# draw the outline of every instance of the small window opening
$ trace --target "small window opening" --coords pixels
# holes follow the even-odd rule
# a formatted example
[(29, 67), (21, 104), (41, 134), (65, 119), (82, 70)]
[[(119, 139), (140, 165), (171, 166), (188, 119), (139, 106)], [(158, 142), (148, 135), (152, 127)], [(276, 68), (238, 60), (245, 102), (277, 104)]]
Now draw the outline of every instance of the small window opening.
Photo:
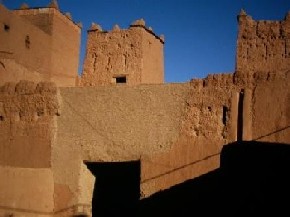
[(226, 106), (223, 106), (223, 110), (222, 121), (225, 126), (227, 122), (227, 118), (228, 108)]
[(4, 121), (4, 117), (0, 115), (0, 121)]
[(6, 24), (4, 24), (4, 29), (7, 33), (10, 29), (10, 26)]
[(127, 81), (126, 76), (122, 76), (120, 77), (116, 77), (116, 81), (117, 85), (119, 83), (126, 83)]
[(30, 37), (27, 35), (25, 39), (25, 45), (28, 50), (30, 47)]

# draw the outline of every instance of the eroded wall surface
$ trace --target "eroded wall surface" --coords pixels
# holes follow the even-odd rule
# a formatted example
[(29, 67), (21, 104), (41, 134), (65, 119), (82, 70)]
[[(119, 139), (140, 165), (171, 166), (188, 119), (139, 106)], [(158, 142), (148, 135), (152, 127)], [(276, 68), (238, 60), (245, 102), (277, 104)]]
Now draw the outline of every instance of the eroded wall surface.
[[(0, 195), (0, 215), (21, 214), (28, 216), (64, 216), (85, 214), (91, 215), (91, 203), (94, 185), (98, 178), (93, 176), (86, 166), (85, 162), (112, 162), (140, 160), (141, 164), (141, 197), (147, 197), (159, 191), (209, 172), (219, 167), (220, 152), (223, 146), (237, 140), (256, 140), (290, 144), (289, 131), (290, 120), (289, 111), (289, 59), (287, 55), (288, 25), (289, 15), (281, 22), (270, 22), (254, 21), (242, 12), (239, 18), (240, 26), (237, 56), (237, 71), (232, 74), (212, 74), (203, 79), (193, 79), (189, 83), (177, 84), (123, 86), (56, 88), (54, 84), (44, 82), (36, 83), (24, 81), (17, 83), (7, 83), (0, 88), (0, 175), (6, 179), (0, 179), (0, 190), (5, 193)], [(130, 81), (132, 74), (128, 74), (128, 82), (149, 82), (150, 78), (155, 81), (161, 78), (148, 72), (163, 70), (160, 66), (161, 60), (152, 68), (141, 67), (142, 63), (153, 61), (142, 52), (153, 46), (152, 50), (161, 49), (159, 39), (140, 23), (127, 30), (122, 30), (117, 27), (110, 33), (102, 32), (98, 26), (89, 34), (90, 39), (88, 43), (97, 39), (103, 43), (96, 45), (89, 45), (85, 66), (89, 66), (81, 81), (85, 87), (112, 82), (112, 76), (127, 74), (126, 69), (136, 69), (136, 73)], [(12, 58), (13, 54), (2, 52), (5, 57), (0, 60), (0, 73), (13, 68), (22, 73), (39, 72), (27, 69), (21, 71), (21, 64)], [(106, 64), (99, 68), (95, 65), (98, 61)], [(102, 75), (98, 78), (94, 77), (97, 71)], [(152, 37), (147, 38), (142, 35), (150, 33)]]
[(290, 144), (290, 85), (290, 71), (288, 71), (284, 76), (274, 80), (267, 82), (262, 82), (258, 83), (256, 87), (253, 91), (253, 105), (252, 112), (253, 116), (252, 118), (253, 140), (269, 142), (277, 142), (286, 144)]
[(116, 25), (111, 32), (103, 31), (99, 25), (94, 24), (88, 32), (87, 41), (86, 55), (83, 67), (83, 73), (80, 82), (80, 86), (85, 86), (110, 85), (118, 83), (118, 78), (122, 77), (126, 77), (125, 83), (131, 86), (132, 85), (151, 83), (164, 83), (164, 72), (163, 47), (164, 41), (151, 30), (146, 27), (144, 20), (137, 20), (131, 25), (129, 29), (120, 29), (120, 27)]
[[(232, 98), (236, 93), (235, 88), (230, 88), (233, 75), (211, 76), (205, 82), (201, 80), (192, 83), (159, 85), (142, 85), (134, 88), (125, 86), (89, 88), (60, 88), (62, 114), (58, 119), (58, 129), (56, 141), (55, 156), (53, 160), (57, 172), (55, 178), (65, 183), (73, 189), (77, 189), (77, 183), (73, 176), (77, 174), (82, 161), (93, 162), (111, 162), (141, 160), (141, 182), (142, 196), (146, 197), (153, 193), (207, 172), (219, 167), (219, 154), (223, 144), (235, 139), (231, 130), (232, 119), (231, 115), (232, 107)], [(76, 171), (63, 176), (62, 167), (69, 167), (68, 171)], [(60, 157), (59, 153), (69, 153)], [(215, 86), (216, 82), (220, 85)]]
[(237, 45), (236, 68), (237, 71), (259, 71), (268, 72), (288, 70), (290, 63), (290, 13), (287, 14), (284, 20), (280, 21), (273, 21), (263, 20), (255, 21), (248, 15), (244, 11), (238, 16), (239, 26), (239, 31)]
[(56, 201), (60, 209), (78, 204), (79, 206), (85, 204), (90, 206), (92, 197), (94, 182), (94, 177), (85, 166), (84, 162), (113, 162), (138, 160), (143, 155), (151, 155), (160, 151), (168, 149), (175, 140), (179, 133), (180, 125), (180, 120), (183, 115), (185, 103), (184, 102), (189, 90), (189, 84), (181, 84), (181, 85), (149, 86), (141, 86), (134, 88), (124, 86), (112, 87), (101, 87), (95, 88), (91, 87), (81, 88), (60, 88), (60, 106), (61, 114), (57, 119), (57, 134), (55, 134), (55, 145), (52, 151), (52, 166), (54, 173), (54, 179), (57, 184)]
[(97, 30), (92, 30), (88, 32), (87, 39), (87, 46), (86, 55), (83, 67), (83, 72), (81, 80), (81, 85), (86, 86), (107, 85), (115, 82), (114, 77), (126, 76), (128, 84), (141, 82), (141, 59), (142, 55), (141, 50), (141, 32), (139, 31), (117, 29), (109, 33), (104, 32)]
[[(2, 198), (1, 205), (5, 211), (16, 213), (19, 206), (24, 212), (43, 213), (58, 216), (72, 215), (83, 212), (90, 215), (91, 201), (95, 182), (95, 178), (86, 167), (85, 162), (112, 162), (141, 160), (141, 197), (145, 197), (218, 168), (220, 153), (223, 146), (238, 139), (239, 130), (243, 138), (289, 143), (289, 116), (288, 112), (289, 102), (289, 77), (288, 72), (256, 77), (246, 76), (246, 80), (235, 74), (226, 74), (210, 75), (204, 79), (193, 80), (189, 83), (179, 84), (154, 85), (103, 87), (60, 88), (58, 94), (56, 88), (46, 83), (21, 82), (16, 84), (9, 83), (1, 88), (0, 126), (3, 133), (1, 144), (1, 173), (8, 177), (0, 183), (5, 190), (5, 195), (9, 195), (9, 200)], [(33, 205), (17, 200), (18, 197), (30, 197), (29, 191), (13, 191), (12, 186), (20, 184), (18, 177), (23, 177), (21, 183), (31, 189), (34, 178), (42, 180), (33, 191), (40, 197), (30, 200)], [(51, 187), (46, 190), (42, 187), (48, 180)], [(41, 209), (35, 203), (39, 199), (45, 208)], [(242, 129), (237, 125), (240, 120), (243, 124)], [(276, 132), (272, 136), (267, 132)], [(244, 98), (240, 103), (242, 93)], [(265, 133), (269, 134), (262, 138)]]
[(11, 214), (25, 214), (25, 216), (46, 216), (54, 211), (54, 182), (53, 171), (50, 169), (52, 164), (51, 159), (53, 136), (56, 130), (53, 117), (59, 114), (56, 93), (57, 90), (55, 86), (49, 83), (36, 83), (25, 81), (17, 83), (8, 83), (0, 87), (0, 172), (1, 176), (0, 187), (1, 191), (0, 200), (0, 214), (4, 216)]
[(219, 160), (220, 152), (223, 146), (231, 141), (234, 141), (237, 133), (235, 123), (237, 113), (236, 104), (236, 92), (238, 88), (233, 83), (233, 74), (221, 74), (219, 75), (211, 75), (204, 79), (191, 80), (190, 84), (189, 91), (185, 101), (186, 105), (184, 108), (184, 115), (180, 120), (181, 126), (177, 138), (169, 150), (163, 150), (153, 155), (143, 155), (141, 158), (142, 169), (141, 176), (141, 197), (147, 197), (156, 192), (201, 175), (206, 173), (219, 167)]

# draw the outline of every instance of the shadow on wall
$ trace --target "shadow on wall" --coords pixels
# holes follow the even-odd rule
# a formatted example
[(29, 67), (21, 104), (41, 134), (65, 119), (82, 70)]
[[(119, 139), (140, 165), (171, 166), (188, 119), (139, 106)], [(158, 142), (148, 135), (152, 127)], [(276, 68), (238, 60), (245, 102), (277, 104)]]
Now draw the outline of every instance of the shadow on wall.
[(150, 197), (139, 201), (140, 193), (140, 161), (109, 163), (87, 163), (88, 167), (96, 177), (93, 199), (93, 216), (103, 217), (128, 216), (137, 216), (141, 217), (156, 216), (170, 216), (174, 217), (193, 216), (204, 216), (212, 214), (219, 216), (250, 216), (265, 213), (279, 216), (290, 215), (290, 144), (285, 144), (258, 142), (239, 142), (225, 145), (221, 154), (221, 167), (218, 169), (192, 180), (190, 180), (164, 191), (157, 193)]
[(265, 213), (277, 216), (288, 216), (290, 212), (290, 144), (285, 144), (258, 142), (239, 142), (224, 146), (221, 155), (221, 167), (218, 169), (197, 178), (175, 186), (168, 190), (157, 193), (150, 197), (139, 202), (139, 216), (144, 217), (160, 215), (165, 217), (172, 216), (178, 217), (187, 216), (204, 216), (212, 214), (216, 216), (250, 216)]

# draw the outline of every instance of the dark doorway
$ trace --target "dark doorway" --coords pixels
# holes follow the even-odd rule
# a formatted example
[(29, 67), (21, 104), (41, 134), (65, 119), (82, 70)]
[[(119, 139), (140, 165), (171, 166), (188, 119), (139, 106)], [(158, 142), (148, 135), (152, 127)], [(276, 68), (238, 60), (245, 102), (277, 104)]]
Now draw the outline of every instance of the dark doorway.
[(138, 208), (138, 203), (140, 196), (140, 161), (134, 161), (130, 162), (121, 162), (99, 163), (87, 163), (88, 169), (93, 173), (96, 178), (94, 189), (92, 205), (92, 211), (93, 217), (100, 217), (131, 216), (136, 216)]

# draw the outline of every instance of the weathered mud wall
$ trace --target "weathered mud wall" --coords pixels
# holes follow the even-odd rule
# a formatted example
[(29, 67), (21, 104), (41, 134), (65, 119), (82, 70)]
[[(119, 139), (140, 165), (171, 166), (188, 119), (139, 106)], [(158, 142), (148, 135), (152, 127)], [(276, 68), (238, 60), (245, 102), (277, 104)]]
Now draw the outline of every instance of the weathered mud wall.
[(118, 78), (123, 77), (127, 77), (125, 82), (129, 85), (134, 85), (143, 83), (163, 83), (164, 79), (163, 45), (164, 41), (145, 26), (145, 20), (137, 20), (131, 25), (129, 29), (120, 29), (120, 27), (116, 25), (111, 32), (103, 31), (99, 25), (93, 24), (91, 28), (88, 32), (87, 41), (86, 55), (83, 68), (83, 72), (80, 83), (81, 86), (109, 85), (118, 83)]
[(252, 98), (253, 106), (252, 110), (253, 116), (252, 124), (253, 136), (253, 140), (263, 141), (268, 142), (277, 142), (281, 143), (290, 144), (290, 91), (289, 93), (290, 87), (290, 70), (284, 74), (284, 76), (274, 80), (270, 80), (267, 82), (259, 82), (253, 92), (253, 100)]
[(54, 208), (54, 180), (51, 168), (52, 163), (51, 158), (53, 138), (55, 131), (54, 117), (59, 114), (56, 92), (56, 87), (50, 83), (35, 83), (26, 81), (22, 81), (18, 83), (8, 83), (0, 87), (0, 172), (1, 176), (0, 185), (1, 192), (0, 197), (0, 214), (7, 215), (11, 213), (26, 213), (26, 215), (37, 215), (41, 216), (52, 212)]
[(12, 11), (7, 10), (3, 5), (0, 5), (0, 20), (3, 25), (0, 36), (0, 85), (10, 81), (17, 82), (22, 79), (38, 82), (39, 81), (53, 81), (59, 86), (75, 86), (78, 73), (80, 42), (80, 27), (67, 17), (54, 8), (24, 9)]
[[(26, 9), (14, 10), (13, 13), (23, 18), (32, 24), (39, 28), (38, 31), (43, 31), (50, 37), (50, 42), (49, 49), (43, 51), (50, 55), (51, 66), (49, 73), (51, 77), (51, 80), (60, 86), (75, 86), (75, 80), (78, 74), (79, 59), (80, 49), (80, 40), (81, 28), (72, 21), (71, 18), (61, 13), (58, 8), (41, 8), (37, 9)], [(41, 46), (39, 49), (43, 49)]]
[(180, 120), (181, 125), (178, 137), (169, 150), (165, 150), (153, 155), (142, 155), (141, 161), (142, 165), (141, 182), (141, 197), (147, 197), (156, 192), (201, 175), (206, 173), (219, 167), (219, 158), (222, 147), (230, 141), (234, 141), (237, 133), (235, 123), (237, 112), (235, 105), (236, 88), (233, 84), (233, 76), (230, 74), (221, 74), (219, 75), (211, 75), (205, 79), (199, 79), (191, 81), (188, 94), (186, 98), (186, 103), (184, 115)]
[(141, 59), (142, 55), (141, 50), (141, 46), (142, 36), (140, 31), (116, 29), (109, 33), (96, 30), (92, 30), (88, 32), (87, 41), (87, 46), (86, 55), (81, 83), (85, 86), (106, 85), (115, 83), (114, 78), (122, 76), (126, 76), (128, 84), (141, 83)]
[[(90, 210), (95, 178), (86, 167), (85, 162), (98, 162), (141, 161), (141, 197), (147, 197), (156, 192), (209, 172), (219, 167), (220, 152), (223, 146), (237, 140), (257, 140), (290, 144), (289, 129), (290, 122), (289, 75), (288, 41), (289, 35), (289, 14), (282, 22), (254, 21), (242, 12), (239, 17), (240, 26), (237, 56), (237, 71), (233, 74), (224, 74), (210, 75), (204, 79), (198, 79), (182, 84), (145, 85), (131, 86), (129, 85), (144, 83), (153, 83), (163, 77), (161, 63), (163, 58), (157, 59), (147, 53), (157, 51), (157, 57), (162, 51), (162, 39), (158, 37), (139, 20), (127, 30), (122, 30), (116, 26), (111, 33), (103, 32), (98, 25), (89, 32), (88, 49), (82, 81), (84, 86), (94, 86), (114, 83), (116, 77), (125, 75), (129, 86), (125, 86), (57, 88), (51, 83), (22, 81), (18, 83), (7, 83), (0, 87), (0, 175), (6, 179), (0, 179), (0, 190), (5, 193), (0, 195), (0, 215), (21, 214), (28, 216), (65, 216), (81, 214), (90, 215)], [(1, 47), (0, 73), (21, 72), (21, 76), (38, 80), (44, 78), (33, 74), (38, 70), (29, 71), (29, 64), (23, 71), (20, 63), (8, 52), (11, 41)], [(63, 27), (63, 22), (55, 28), (42, 29), (53, 34)], [(7, 24), (9, 26), (7, 11), (0, 6)], [(55, 81), (65, 84), (64, 77), (56, 77)], [(12, 23), (19, 19), (12, 15)], [(156, 60), (156, 64), (149, 67), (149, 63)], [(65, 71), (56, 60), (56, 66)], [(0, 34), (6, 40), (9, 36)], [(6, 77), (13, 80), (13, 74)]]
[(51, 60), (48, 55), (51, 45), (51, 38), (44, 32), (38, 29), (38, 28), (27, 21), (7, 10), (4, 6), (0, 4), (0, 20), (3, 25), (0, 30), (1, 32), (0, 37), (0, 60), (2, 63), (3, 72), (1, 69), (0, 71), (2, 79), (0, 81), (1, 86), (8, 81), (5, 76), (14, 78), (16, 83), (18, 80), (18, 74), (13, 69), (8, 71), (9, 68), (6, 68), (6, 63), (1, 60), (2, 59), (13, 59), (18, 64), (23, 66), (29, 70), (33, 71), (37, 71), (40, 75), (49, 73), (51, 68)]
[(261, 71), (265, 72), (282, 71), (289, 69), (290, 61), (290, 13), (287, 14), (284, 20), (280, 21), (255, 21), (243, 11), (238, 17), (239, 25), (239, 31), (237, 44), (236, 67), (236, 71)]
[[(204, 81), (200, 80), (191, 83), (159, 85), (144, 85), (133, 88), (124, 86), (91, 88), (60, 88), (62, 115), (58, 119), (57, 147), (53, 150), (57, 153), (69, 152), (69, 154), (53, 160), (59, 171), (57, 177), (68, 185), (77, 187), (77, 183), (73, 183), (72, 174), (63, 175), (61, 167), (69, 167), (68, 171), (73, 171), (77, 174), (82, 161), (96, 162), (129, 161), (141, 159), (141, 182), (142, 196), (148, 196), (155, 192), (207, 172), (219, 166), (219, 153), (223, 145), (235, 139), (231, 132), (232, 116), (232, 97), (237, 93), (230, 86), (232, 75), (221, 75), (210, 77)], [(170, 170), (176, 170), (172, 174)], [(212, 155), (212, 159), (207, 158)]]

